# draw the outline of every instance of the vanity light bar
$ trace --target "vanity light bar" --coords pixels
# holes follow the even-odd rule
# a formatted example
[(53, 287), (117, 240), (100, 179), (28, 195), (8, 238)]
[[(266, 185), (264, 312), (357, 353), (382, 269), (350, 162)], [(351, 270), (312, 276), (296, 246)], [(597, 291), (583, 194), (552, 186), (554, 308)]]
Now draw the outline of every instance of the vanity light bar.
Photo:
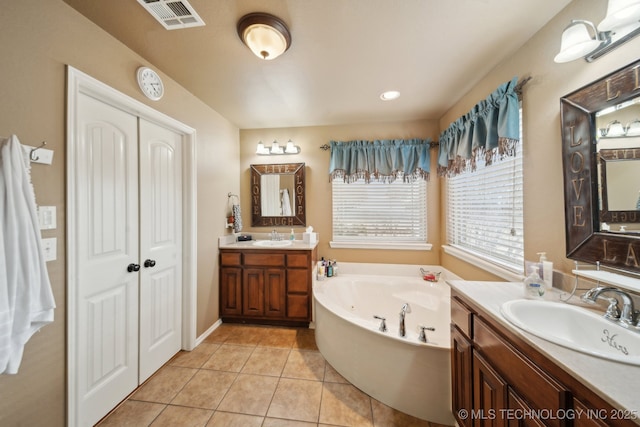
[(274, 140), (270, 148), (265, 146), (262, 142), (259, 142), (257, 146), (256, 153), (258, 155), (286, 155), (299, 154), (301, 151), (300, 147), (295, 145), (290, 139), (284, 148), (280, 146), (276, 140)]

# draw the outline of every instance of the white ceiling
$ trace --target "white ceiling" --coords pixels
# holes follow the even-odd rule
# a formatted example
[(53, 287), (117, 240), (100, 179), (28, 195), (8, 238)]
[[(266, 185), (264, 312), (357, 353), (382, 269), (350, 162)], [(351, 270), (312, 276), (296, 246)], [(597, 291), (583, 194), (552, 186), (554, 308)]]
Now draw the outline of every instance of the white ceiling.
[[(503, 59), (513, 53), (571, 1), (568, 0), (188, 0), (207, 26), (168, 31), (134, 0), (63, 0), (142, 56), (241, 129), (329, 125), (370, 122), (440, 118), (452, 105)], [(287, 22), (292, 35), (292, 47), (280, 57), (272, 61), (259, 60), (242, 43), (237, 34), (236, 24), (240, 17), (250, 12), (268, 12)], [(378, 95), (389, 89), (399, 90), (402, 96), (394, 101), (381, 102)]]

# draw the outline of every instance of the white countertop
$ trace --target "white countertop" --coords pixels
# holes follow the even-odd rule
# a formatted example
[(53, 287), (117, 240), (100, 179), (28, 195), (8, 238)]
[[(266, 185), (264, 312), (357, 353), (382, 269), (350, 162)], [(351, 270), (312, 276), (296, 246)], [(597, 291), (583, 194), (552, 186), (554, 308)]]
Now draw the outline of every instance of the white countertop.
[[(516, 299), (522, 299), (522, 283), (504, 282), (455, 281), (447, 281), (452, 288), (473, 301), (484, 310), (498, 323), (518, 335), (592, 390), (615, 408), (628, 411), (629, 418), (640, 424), (640, 367), (610, 361), (568, 349), (537, 337), (518, 328), (506, 320), (500, 312), (500, 308), (503, 303)], [(560, 294), (553, 292), (556, 298)]]
[[(296, 239), (292, 241), (291, 245), (279, 247), (280, 246), (273, 247), (253, 245), (255, 242), (261, 240), (270, 240), (270, 233), (246, 233), (252, 236), (253, 240), (238, 242), (236, 240), (237, 236), (235, 235), (224, 236), (219, 238), (218, 245), (219, 249), (245, 249), (268, 250), (313, 250), (318, 244), (318, 240), (314, 243), (306, 243), (301, 238), (303, 234), (297, 233), (295, 235)], [(283, 234), (283, 239), (288, 239), (289, 235), (284, 233)]]

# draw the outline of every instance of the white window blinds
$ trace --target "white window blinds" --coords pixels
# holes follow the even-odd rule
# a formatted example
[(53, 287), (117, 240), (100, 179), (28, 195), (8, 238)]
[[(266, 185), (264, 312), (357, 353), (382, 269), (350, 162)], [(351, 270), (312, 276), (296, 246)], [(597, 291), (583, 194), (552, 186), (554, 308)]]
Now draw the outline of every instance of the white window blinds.
[(393, 183), (374, 181), (367, 183), (362, 179), (352, 183), (347, 183), (337, 179), (332, 181), (333, 227), (333, 241), (337, 242), (384, 243), (427, 243), (427, 182), (421, 178), (409, 183), (405, 182), (401, 179), (396, 179)]
[(463, 173), (447, 179), (447, 236), (448, 244), (515, 272), (522, 273), (524, 264), (522, 142), (516, 145), (516, 156), (495, 162), (489, 167), (485, 167), (484, 160), (478, 162), (476, 171)]

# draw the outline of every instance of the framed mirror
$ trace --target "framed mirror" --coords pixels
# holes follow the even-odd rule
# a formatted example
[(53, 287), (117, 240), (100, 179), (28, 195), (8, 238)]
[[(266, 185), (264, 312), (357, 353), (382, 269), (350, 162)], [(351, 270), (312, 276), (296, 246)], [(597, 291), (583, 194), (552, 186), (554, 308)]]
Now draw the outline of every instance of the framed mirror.
[[(565, 208), (566, 249), (568, 258), (589, 263), (599, 262), (604, 265), (636, 272), (640, 271), (640, 234), (631, 227), (630, 217), (637, 210), (610, 206), (610, 197), (614, 193), (629, 193), (629, 198), (638, 197), (640, 182), (623, 182), (615, 188), (609, 184), (620, 179), (612, 175), (620, 168), (618, 156), (636, 156), (628, 151), (640, 145), (630, 120), (627, 125), (618, 126), (615, 122), (628, 123), (614, 117), (633, 105), (640, 99), (640, 61), (637, 61), (561, 98), (561, 123)], [(627, 159), (638, 168), (640, 159)], [(624, 224), (620, 220), (624, 212), (626, 216)]]
[(252, 227), (299, 226), (306, 226), (305, 193), (305, 163), (287, 163), (285, 164), (260, 164), (250, 165), (251, 179), (251, 209)]

